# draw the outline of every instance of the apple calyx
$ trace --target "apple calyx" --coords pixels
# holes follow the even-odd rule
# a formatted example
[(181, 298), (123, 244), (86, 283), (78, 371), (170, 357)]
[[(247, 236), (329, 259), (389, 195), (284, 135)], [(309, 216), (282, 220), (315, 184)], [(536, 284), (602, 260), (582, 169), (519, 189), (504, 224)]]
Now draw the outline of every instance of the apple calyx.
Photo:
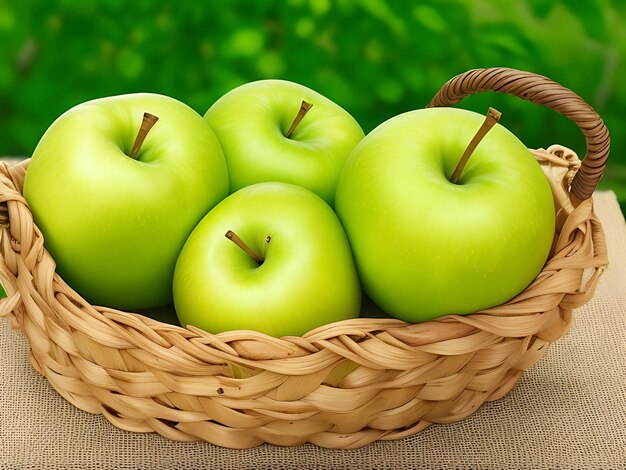
[(259, 265), (263, 263), (263, 259), (258, 256), (236, 233), (231, 230), (228, 230), (225, 235), (225, 237), (232, 241), (251, 257), (254, 261), (258, 263)]
[(147, 112), (144, 112), (142, 123), (135, 140), (131, 151), (129, 157), (133, 159), (136, 159), (143, 143), (146, 137), (149, 132), (159, 119), (158, 117)]
[(313, 105), (304, 100), (302, 100), (300, 108), (291, 125), (288, 131), (285, 133), (285, 137), (290, 138), (297, 127)]
[(494, 127), (501, 117), (501, 113), (495, 109), (490, 107), (484, 121), (468, 145), (460, 159), (450, 179), (453, 184), (457, 184), (460, 177), (471, 155), (478, 145), (489, 131)]

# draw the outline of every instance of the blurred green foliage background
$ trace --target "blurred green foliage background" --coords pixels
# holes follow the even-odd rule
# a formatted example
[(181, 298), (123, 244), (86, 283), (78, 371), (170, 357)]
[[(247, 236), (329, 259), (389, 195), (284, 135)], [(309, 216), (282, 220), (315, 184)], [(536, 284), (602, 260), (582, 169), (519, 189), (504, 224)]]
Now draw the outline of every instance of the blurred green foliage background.
[[(300, 82), (331, 98), (354, 115), (366, 132), (395, 114), (424, 106), (446, 80), (461, 72), (477, 67), (506, 66), (533, 71), (549, 77), (576, 91), (600, 113), (612, 133), (612, 155), (601, 187), (616, 190), (624, 208), (626, 201), (626, 87), (621, 85), (626, 74), (626, 2), (619, 0), (447, 0), (387, 2), (383, 0), (191, 1), (84, 1), (0, 0), (0, 155), (29, 155), (50, 123), (68, 108), (95, 97), (141, 91), (160, 92), (184, 101), (202, 115), (217, 98), (234, 87), (251, 80), (274, 77)], [(503, 123), (530, 147), (545, 147), (558, 142), (584, 155), (584, 140), (574, 125), (556, 113), (512, 97), (486, 93), (465, 99), (459, 106), (484, 112), (490, 104), (503, 112)]]

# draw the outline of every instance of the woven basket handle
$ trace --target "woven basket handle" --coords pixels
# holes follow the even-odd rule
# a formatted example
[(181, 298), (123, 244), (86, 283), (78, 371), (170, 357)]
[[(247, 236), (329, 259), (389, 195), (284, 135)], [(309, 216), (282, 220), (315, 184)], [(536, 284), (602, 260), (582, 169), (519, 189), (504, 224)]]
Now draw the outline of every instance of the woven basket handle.
[(571, 90), (541, 75), (509, 68), (492, 68), (476, 69), (460, 74), (448, 81), (426, 107), (452, 106), (467, 96), (482, 91), (492, 91), (510, 94), (547, 107), (556, 111), (572, 120), (580, 128), (586, 139), (587, 153), (578, 172), (573, 179), (570, 191), (571, 195), (581, 201), (591, 197), (603, 173), (610, 150), (610, 139), (608, 130), (603, 121), (593, 108)]

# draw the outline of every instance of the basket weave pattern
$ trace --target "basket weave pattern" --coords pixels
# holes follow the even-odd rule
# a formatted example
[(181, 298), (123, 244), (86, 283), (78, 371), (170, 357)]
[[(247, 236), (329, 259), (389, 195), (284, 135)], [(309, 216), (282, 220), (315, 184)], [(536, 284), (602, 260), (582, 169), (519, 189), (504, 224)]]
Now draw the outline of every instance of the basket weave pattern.
[(142, 315), (89, 305), (55, 273), (55, 262), (45, 249), (42, 236), (20, 191), (28, 162), (12, 167), (0, 165), (0, 278), (9, 296), (0, 303), (0, 316), (8, 314), (14, 327), (23, 329), (31, 344), (31, 363), (63, 397), (82, 410), (102, 414), (119, 428), (141, 432), (155, 431), (177, 441), (203, 440), (227, 447), (246, 448), (266, 442), (281, 445), (295, 445), (306, 442), (333, 448), (356, 448), (378, 439), (397, 439), (420, 431), (430, 424), (458, 421), (475, 411), (484, 401), (498, 399), (510, 391), (522, 373), (544, 354), (548, 345), (563, 335), (571, 324), (573, 310), (588, 301), (607, 262), (606, 244), (590, 198), (578, 202), (568, 191), (582, 163), (570, 149), (555, 146), (534, 152), (552, 186), (557, 212), (557, 229), (550, 257), (542, 272), (526, 290), (506, 304), (470, 315), (450, 315), (415, 325), (398, 320), (361, 318), (323, 326), (301, 337), (274, 338), (253, 331), (234, 331), (214, 335), (190, 326), (184, 328), (155, 321)]

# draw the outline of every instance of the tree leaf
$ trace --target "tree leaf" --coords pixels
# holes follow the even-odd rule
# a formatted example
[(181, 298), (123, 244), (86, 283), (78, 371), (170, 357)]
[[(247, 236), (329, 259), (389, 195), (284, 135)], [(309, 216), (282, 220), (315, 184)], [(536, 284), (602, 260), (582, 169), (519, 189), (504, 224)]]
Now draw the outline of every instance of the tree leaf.
[(535, 17), (544, 18), (550, 14), (557, 2), (557, 0), (527, 0), (526, 2), (528, 6), (532, 11)]
[(581, 1), (569, 0), (563, 0), (563, 3), (580, 22), (585, 32), (595, 39), (600, 40), (605, 40), (607, 36), (606, 22), (604, 9), (599, 0), (585, 0)]

